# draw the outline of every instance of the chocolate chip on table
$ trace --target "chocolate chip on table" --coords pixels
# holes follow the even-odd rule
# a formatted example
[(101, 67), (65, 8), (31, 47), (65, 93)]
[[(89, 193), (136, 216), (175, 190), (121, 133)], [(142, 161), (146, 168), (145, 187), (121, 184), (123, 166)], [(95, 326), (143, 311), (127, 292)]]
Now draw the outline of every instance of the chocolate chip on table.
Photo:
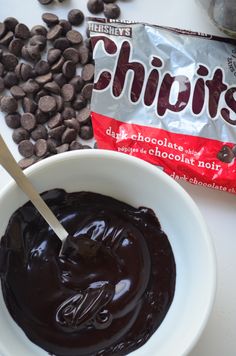
[(1, 110), (4, 112), (8, 113), (12, 113), (16, 112), (18, 107), (18, 103), (17, 103), (16, 99), (10, 96), (3, 96), (1, 99), (0, 104)]
[(12, 31), (8, 31), (0, 40), (0, 45), (7, 46), (8, 46), (11, 41), (12, 41), (14, 37), (14, 33)]
[(38, 124), (43, 124), (47, 123), (47, 122), (49, 118), (49, 114), (47, 113), (42, 112), (40, 109), (37, 109), (35, 113), (36, 120)]
[(73, 85), (69, 84), (65, 84), (65, 86), (64, 84), (61, 90), (61, 94), (65, 102), (69, 102), (73, 100), (75, 93), (75, 89)]
[(33, 69), (31, 65), (27, 63), (22, 63), (20, 67), (20, 74), (21, 78), (23, 81), (27, 81), (29, 79), (33, 77)]
[(50, 67), (49, 63), (44, 60), (40, 60), (35, 64), (34, 69), (36, 73), (36, 74), (40, 76), (48, 73), (50, 69)]
[(38, 76), (35, 79), (36, 82), (40, 85), (45, 85), (46, 83), (51, 81), (52, 79), (52, 73), (50, 72), (44, 75)]
[(54, 0), (38, 0), (40, 4), (45, 5), (51, 4), (53, 1)]
[(8, 127), (12, 128), (13, 129), (19, 128), (21, 124), (20, 121), (21, 116), (20, 115), (17, 111), (16, 113), (9, 114), (5, 116), (5, 121)]
[(53, 75), (53, 78), (56, 83), (61, 87), (65, 84), (67, 83), (67, 79), (64, 75), (63, 73), (57, 73)]
[(93, 85), (93, 83), (89, 83), (85, 85), (82, 90), (81, 93), (85, 99), (91, 99), (92, 95)]
[(66, 35), (66, 33), (72, 29), (72, 26), (70, 22), (66, 20), (61, 20), (60, 19), (59, 24), (62, 28), (62, 34), (65, 35)]
[(21, 99), (24, 98), (25, 94), (24, 90), (19, 86), (17, 85), (13, 85), (15, 86), (11, 86), (10, 91), (11, 95), (15, 98), (17, 99)]
[(74, 109), (71, 107), (65, 107), (65, 108), (62, 113), (62, 116), (63, 120), (71, 119), (71, 118), (75, 117), (76, 114)]
[(30, 94), (35, 94), (40, 88), (39, 84), (34, 80), (32, 79), (28, 79), (28, 80), (21, 85), (21, 86), (25, 93)]
[(22, 23), (18, 23), (15, 28), (15, 31), (14, 32), (16, 37), (20, 38), (25, 40), (30, 38), (30, 31), (28, 27), (24, 24)]
[(1, 38), (6, 34), (7, 30), (5, 23), (0, 23), (0, 38)]
[(60, 90), (61, 90), (59, 85), (54, 81), (50, 81), (52, 82), (49, 82), (44, 85), (44, 89), (45, 89), (49, 92), (55, 94), (60, 94)]
[(77, 131), (79, 130), (80, 126), (80, 125), (77, 119), (75, 118), (70, 118), (72, 119), (68, 119), (64, 120), (64, 125), (70, 128), (72, 128), (76, 130)]
[(80, 63), (83, 65), (87, 64), (89, 62), (91, 58), (91, 54), (89, 50), (85, 45), (81, 45), (78, 50), (80, 59)]
[(29, 167), (36, 162), (37, 162), (37, 158), (34, 156), (30, 156), (32, 157), (26, 158), (21, 159), (18, 163), (21, 169), (23, 170)]
[(94, 74), (95, 68), (93, 64), (89, 63), (90, 64), (86, 64), (82, 69), (82, 70), (81, 74), (84, 81), (87, 82), (92, 81), (94, 77)]
[(61, 125), (59, 126), (49, 130), (48, 135), (49, 133), (49, 138), (52, 138), (56, 140), (61, 140), (62, 135), (66, 128), (64, 125)]
[(62, 53), (60, 49), (50, 48), (48, 52), (47, 53), (47, 60), (50, 65), (54, 64), (56, 62), (60, 59), (61, 55), (61, 53)]
[(104, 14), (106, 18), (115, 19), (119, 18), (120, 14), (120, 8), (117, 4), (113, 3), (108, 3), (110, 4), (105, 4), (104, 9)]
[(97, 14), (103, 11), (104, 9), (104, 5), (103, 0), (88, 0), (87, 5), (88, 10), (93, 14)]
[(18, 23), (19, 23), (17, 19), (13, 17), (7, 17), (4, 21), (4, 23), (6, 27), (7, 30), (10, 31), (15, 31), (15, 28)]
[(46, 113), (55, 111), (57, 105), (56, 102), (55, 98), (51, 96), (48, 95), (46, 96), (41, 97), (39, 101), (38, 106), (41, 111)]
[(48, 127), (51, 129), (55, 128), (56, 127), (61, 125), (62, 123), (62, 117), (61, 113), (58, 113), (56, 114), (50, 118), (48, 122), (47, 123)]
[(62, 144), (67, 143), (69, 144), (70, 143), (76, 139), (77, 135), (77, 130), (76, 130), (72, 128), (67, 127), (65, 131), (63, 132), (61, 140), (62, 142)]
[(58, 154), (61, 153), (67, 152), (69, 149), (69, 144), (67, 143), (65, 143), (61, 145), (56, 147), (56, 150)]
[(21, 127), (17, 128), (13, 131), (13, 132), (12, 136), (13, 140), (16, 144), (19, 144), (21, 141), (29, 139), (30, 136), (28, 131)]
[(28, 131), (32, 131), (36, 126), (37, 122), (35, 117), (34, 114), (30, 113), (23, 113), (21, 116), (20, 123), (21, 121), (21, 126)]
[(24, 44), (23, 40), (18, 38), (14, 38), (10, 43), (8, 48), (9, 52), (10, 52), (16, 56), (20, 56), (21, 54), (22, 46), (23, 48)]
[(39, 139), (47, 139), (48, 135), (47, 130), (44, 125), (38, 124), (40, 125), (37, 125), (35, 129), (32, 131), (30, 135), (33, 140), (36, 141)]
[(225, 163), (231, 163), (235, 157), (234, 154), (234, 153), (231, 148), (227, 145), (223, 145), (220, 151), (218, 152), (217, 157), (220, 160)]
[(64, 51), (66, 48), (70, 47), (70, 43), (68, 39), (65, 37), (60, 37), (56, 39), (53, 43), (54, 48), (59, 49), (62, 51)]
[(87, 124), (90, 121), (91, 117), (91, 112), (89, 107), (86, 107), (79, 111), (79, 112), (76, 117), (78, 121), (81, 125)]
[(35, 112), (37, 108), (37, 105), (33, 99), (26, 97), (24, 97), (22, 103), (22, 107), (24, 112), (36, 113)]
[(47, 140), (43, 139), (40, 139), (35, 142), (35, 155), (38, 157), (42, 157), (46, 155), (48, 150), (48, 144)]
[(4, 53), (2, 57), (1, 61), (5, 69), (5, 70), (9, 71), (13, 71), (18, 63), (18, 59), (17, 58), (14, 54), (10, 53)]
[(75, 140), (71, 142), (70, 145), (70, 150), (76, 150), (83, 149), (83, 145), (77, 141)]
[(43, 13), (42, 18), (42, 19), (49, 27), (54, 25), (58, 24), (59, 20), (58, 16), (52, 13), (46, 12), (47, 13)]
[(4, 77), (4, 83), (5, 87), (9, 89), (14, 86), (18, 84), (18, 79), (16, 74), (14, 73), (16, 72), (7, 72), (5, 76)]
[(68, 60), (64, 63), (62, 68), (62, 72), (67, 79), (71, 79), (75, 76), (76, 72), (76, 66), (74, 62)]
[(31, 34), (31, 36), (37, 35), (41, 35), (46, 36), (48, 31), (47, 30), (44, 26), (40, 25), (37, 25), (33, 26), (30, 32)]
[(69, 11), (68, 16), (68, 21), (72, 24), (70, 25), (77, 26), (78, 26), (82, 24), (84, 20), (84, 16), (83, 12), (78, 9), (73, 9)]
[(63, 110), (64, 106), (64, 102), (63, 98), (59, 95), (54, 95), (55, 101), (56, 99), (57, 107), (57, 111), (60, 112)]
[(66, 33), (66, 37), (69, 41), (70, 43), (74, 45), (78, 45), (78, 44), (82, 43), (83, 39), (83, 37), (79, 31), (73, 30), (71, 30)]
[(91, 139), (93, 136), (93, 130), (91, 126), (89, 125), (84, 125), (80, 127), (79, 135), (82, 139), (87, 140)]
[(74, 76), (70, 81), (69, 84), (72, 84), (74, 87), (76, 92), (79, 93), (84, 85), (84, 82), (81, 76), (80, 75), (76, 75), (78, 76)]
[(62, 35), (63, 29), (58, 23), (57, 25), (53, 26), (49, 31), (47, 34), (47, 40), (52, 41), (53, 41), (58, 38)]
[(66, 51), (63, 52), (63, 56), (65, 59), (66, 60), (70, 60), (74, 63), (77, 64), (79, 62), (80, 58), (78, 50), (72, 47), (70, 47), (64, 50)]
[(53, 154), (56, 154), (57, 152), (56, 147), (58, 146), (57, 141), (51, 138), (47, 139), (47, 141), (48, 151)]
[(19, 152), (23, 157), (27, 158), (31, 157), (34, 153), (34, 144), (29, 140), (23, 140), (19, 143), (18, 148)]

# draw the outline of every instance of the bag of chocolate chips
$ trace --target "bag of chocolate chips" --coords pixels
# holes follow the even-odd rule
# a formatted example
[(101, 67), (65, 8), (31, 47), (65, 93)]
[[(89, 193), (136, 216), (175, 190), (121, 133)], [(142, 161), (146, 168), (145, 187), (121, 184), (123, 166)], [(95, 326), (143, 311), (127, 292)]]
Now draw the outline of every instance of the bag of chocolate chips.
[(141, 158), (159, 167), (176, 179), (183, 179), (191, 183), (226, 191), (236, 193), (236, 40), (176, 29), (133, 22), (98, 19), (90, 19), (89, 26), (95, 64), (95, 79), (91, 106), (94, 134), (99, 148), (115, 150)]

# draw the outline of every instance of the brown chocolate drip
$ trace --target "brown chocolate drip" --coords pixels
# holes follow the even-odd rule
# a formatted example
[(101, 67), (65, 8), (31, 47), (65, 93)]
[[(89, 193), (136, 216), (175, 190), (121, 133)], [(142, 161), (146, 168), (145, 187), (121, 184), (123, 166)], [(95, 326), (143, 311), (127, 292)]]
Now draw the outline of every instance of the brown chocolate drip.
[(146, 342), (163, 321), (173, 299), (176, 274), (174, 257), (168, 240), (152, 210), (142, 207), (137, 209), (112, 198), (90, 192), (67, 193), (63, 190), (55, 189), (42, 194), (44, 199), (54, 212), (70, 234), (64, 243), (62, 256), (58, 257), (62, 241), (51, 231), (32, 205), (27, 203), (13, 214), (0, 244), (0, 269), (3, 294), (8, 310), (16, 322), (24, 331), (30, 340), (52, 354), (60, 356), (124, 355), (136, 349)]

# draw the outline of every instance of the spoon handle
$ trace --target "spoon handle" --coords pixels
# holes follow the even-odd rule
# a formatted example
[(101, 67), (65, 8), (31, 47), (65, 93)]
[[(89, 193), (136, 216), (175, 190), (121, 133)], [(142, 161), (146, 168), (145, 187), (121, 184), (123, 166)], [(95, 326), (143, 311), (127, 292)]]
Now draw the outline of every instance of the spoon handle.
[(52, 229), (61, 240), (65, 239), (68, 235), (67, 231), (64, 228), (50, 209), (38, 193), (32, 184), (29, 179), (27, 179), (25, 175), (15, 160), (4, 141), (0, 134), (0, 163), (4, 168), (11, 176), (22, 190), (28, 197), (34, 205), (35, 207), (45, 219)]

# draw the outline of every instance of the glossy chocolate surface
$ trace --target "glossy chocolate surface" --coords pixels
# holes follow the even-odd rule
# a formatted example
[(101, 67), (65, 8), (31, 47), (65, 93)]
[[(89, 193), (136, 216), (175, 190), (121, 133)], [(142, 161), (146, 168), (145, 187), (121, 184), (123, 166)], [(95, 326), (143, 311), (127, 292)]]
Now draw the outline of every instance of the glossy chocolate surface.
[(176, 271), (174, 257), (167, 236), (162, 231), (158, 220), (152, 210), (144, 207), (135, 208), (109, 197), (89, 192), (67, 193), (63, 190), (56, 189), (43, 193), (43, 197), (70, 234), (64, 243), (62, 256), (59, 256), (61, 241), (49, 228), (29, 202), (15, 212), (10, 219), (6, 232), (1, 241), (0, 250), (0, 266), (3, 295), (8, 309), (13, 318), (31, 340), (53, 355), (62, 356), (125, 355), (143, 345), (163, 321), (173, 299), (175, 287)]

